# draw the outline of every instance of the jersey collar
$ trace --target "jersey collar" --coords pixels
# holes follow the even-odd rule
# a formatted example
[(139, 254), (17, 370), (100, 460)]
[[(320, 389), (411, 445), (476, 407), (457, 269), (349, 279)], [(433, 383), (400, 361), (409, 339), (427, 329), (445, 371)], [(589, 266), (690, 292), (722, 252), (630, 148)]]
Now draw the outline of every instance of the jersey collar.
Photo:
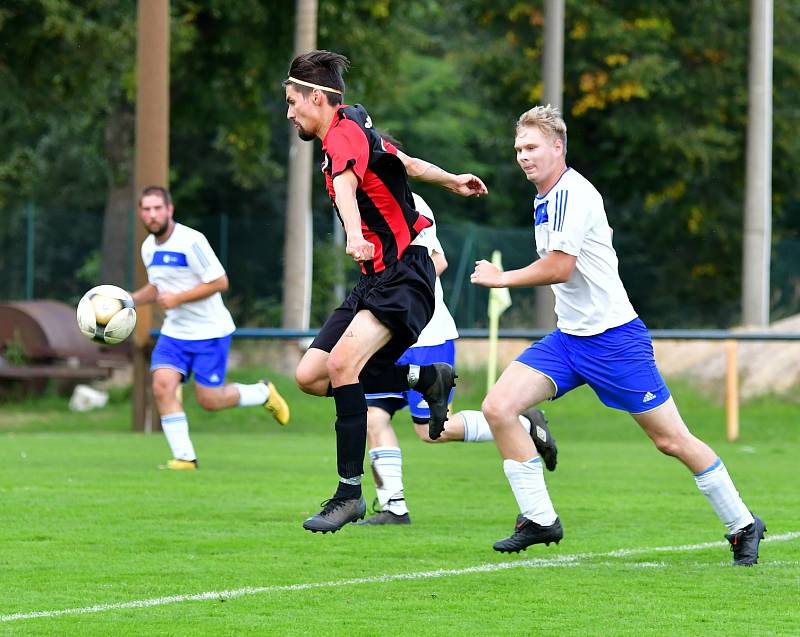
[(558, 179), (556, 181), (545, 193), (541, 194), (537, 193), (535, 198), (538, 200), (547, 197), (553, 189), (560, 181), (563, 177), (571, 168), (567, 166), (562, 172)]

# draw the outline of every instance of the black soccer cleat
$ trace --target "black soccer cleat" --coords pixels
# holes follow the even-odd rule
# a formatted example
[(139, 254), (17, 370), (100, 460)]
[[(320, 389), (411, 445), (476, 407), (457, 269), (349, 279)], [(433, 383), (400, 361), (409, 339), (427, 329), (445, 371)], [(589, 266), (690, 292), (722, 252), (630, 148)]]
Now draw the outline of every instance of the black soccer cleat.
[(394, 513), (388, 510), (382, 510), (362, 521), (356, 523), (359, 525), (407, 525), (412, 523), (408, 512), (400, 515)]
[(744, 566), (752, 566), (758, 562), (758, 555), (759, 543), (762, 540), (767, 529), (764, 523), (758, 516), (753, 514), (754, 522), (735, 533), (724, 535), (730, 544), (730, 548), (734, 556), (733, 565)]
[(530, 435), (538, 452), (542, 459), (546, 468), (550, 471), (554, 471), (557, 464), (557, 457), (558, 451), (555, 439), (552, 436), (548, 427), (548, 423), (543, 411), (537, 408), (531, 408), (520, 414), (525, 418), (529, 420), (531, 425), (530, 430)]
[(456, 375), (452, 366), (445, 363), (434, 363), (433, 366), (436, 373), (436, 379), (426, 391), (422, 393), (429, 407), (430, 417), (428, 425), (430, 439), (435, 440), (440, 437), (444, 429), (444, 424), (447, 420), (448, 406), (450, 393), (455, 384)]
[(552, 542), (558, 544), (563, 537), (563, 529), (558, 516), (552, 525), (542, 526), (519, 514), (515, 527), (514, 533), (509, 537), (494, 543), (493, 547), (497, 552), (509, 553), (523, 551), (533, 544), (544, 544), (548, 546)]
[(357, 498), (338, 498), (334, 497), (322, 503), (323, 509), (317, 514), (305, 520), (302, 528), (313, 532), (334, 533), (347, 524), (364, 518), (366, 511), (366, 503), (362, 495)]

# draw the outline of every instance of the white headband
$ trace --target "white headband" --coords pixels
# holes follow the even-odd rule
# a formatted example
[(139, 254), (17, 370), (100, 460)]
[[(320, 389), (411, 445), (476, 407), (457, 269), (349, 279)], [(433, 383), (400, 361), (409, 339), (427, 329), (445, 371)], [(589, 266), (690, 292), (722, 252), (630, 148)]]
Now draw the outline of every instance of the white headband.
[(302, 80), (297, 79), (291, 76), (289, 76), (287, 81), (308, 87), (317, 89), (342, 95), (342, 91), (337, 89), (332, 88), (316, 84)]

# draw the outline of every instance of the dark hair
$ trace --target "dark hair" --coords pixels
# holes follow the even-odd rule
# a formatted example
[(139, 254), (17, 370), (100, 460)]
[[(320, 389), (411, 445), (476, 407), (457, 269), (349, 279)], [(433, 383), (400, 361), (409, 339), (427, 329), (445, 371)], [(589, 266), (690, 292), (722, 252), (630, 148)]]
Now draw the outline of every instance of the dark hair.
[(151, 185), (144, 188), (138, 200), (139, 207), (141, 206), (143, 198), (150, 195), (160, 195), (165, 206), (172, 206), (172, 199), (169, 190), (164, 187), (155, 185)]
[[(343, 96), (345, 89), (345, 84), (342, 75), (349, 67), (349, 61), (344, 55), (324, 50), (314, 50), (295, 57), (289, 68), (289, 76), (301, 80), (315, 84), (320, 86), (331, 106), (335, 106), (343, 103)], [(293, 83), (288, 79), (282, 84), (286, 85), (292, 83), (306, 98), (313, 88)], [(326, 91), (325, 87), (339, 90), (342, 94)]]

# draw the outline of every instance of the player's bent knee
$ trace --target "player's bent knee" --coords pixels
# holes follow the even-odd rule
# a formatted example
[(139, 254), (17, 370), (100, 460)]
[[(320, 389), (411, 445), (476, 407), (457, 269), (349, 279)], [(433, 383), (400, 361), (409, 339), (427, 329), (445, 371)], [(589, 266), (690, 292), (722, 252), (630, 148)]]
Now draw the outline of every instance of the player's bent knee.
[(347, 357), (340, 355), (332, 354), (326, 362), (327, 377), (334, 381), (334, 382), (343, 378), (358, 377), (358, 369), (354, 366), (352, 358)]
[(482, 401), (481, 410), (491, 426), (495, 423), (502, 420), (508, 409), (502, 402), (489, 395)]
[(663, 436), (653, 438), (653, 442), (658, 450), (665, 455), (673, 457), (680, 457), (683, 448), (682, 441), (673, 437)]
[(301, 365), (295, 372), (295, 381), (299, 389), (305, 393), (313, 395), (322, 396), (326, 395), (327, 389), (329, 382), (327, 377), (320, 377), (320, 374), (314, 369), (303, 368)]
[(177, 387), (169, 383), (154, 381), (152, 387), (153, 395), (156, 401), (161, 401), (175, 396)]

